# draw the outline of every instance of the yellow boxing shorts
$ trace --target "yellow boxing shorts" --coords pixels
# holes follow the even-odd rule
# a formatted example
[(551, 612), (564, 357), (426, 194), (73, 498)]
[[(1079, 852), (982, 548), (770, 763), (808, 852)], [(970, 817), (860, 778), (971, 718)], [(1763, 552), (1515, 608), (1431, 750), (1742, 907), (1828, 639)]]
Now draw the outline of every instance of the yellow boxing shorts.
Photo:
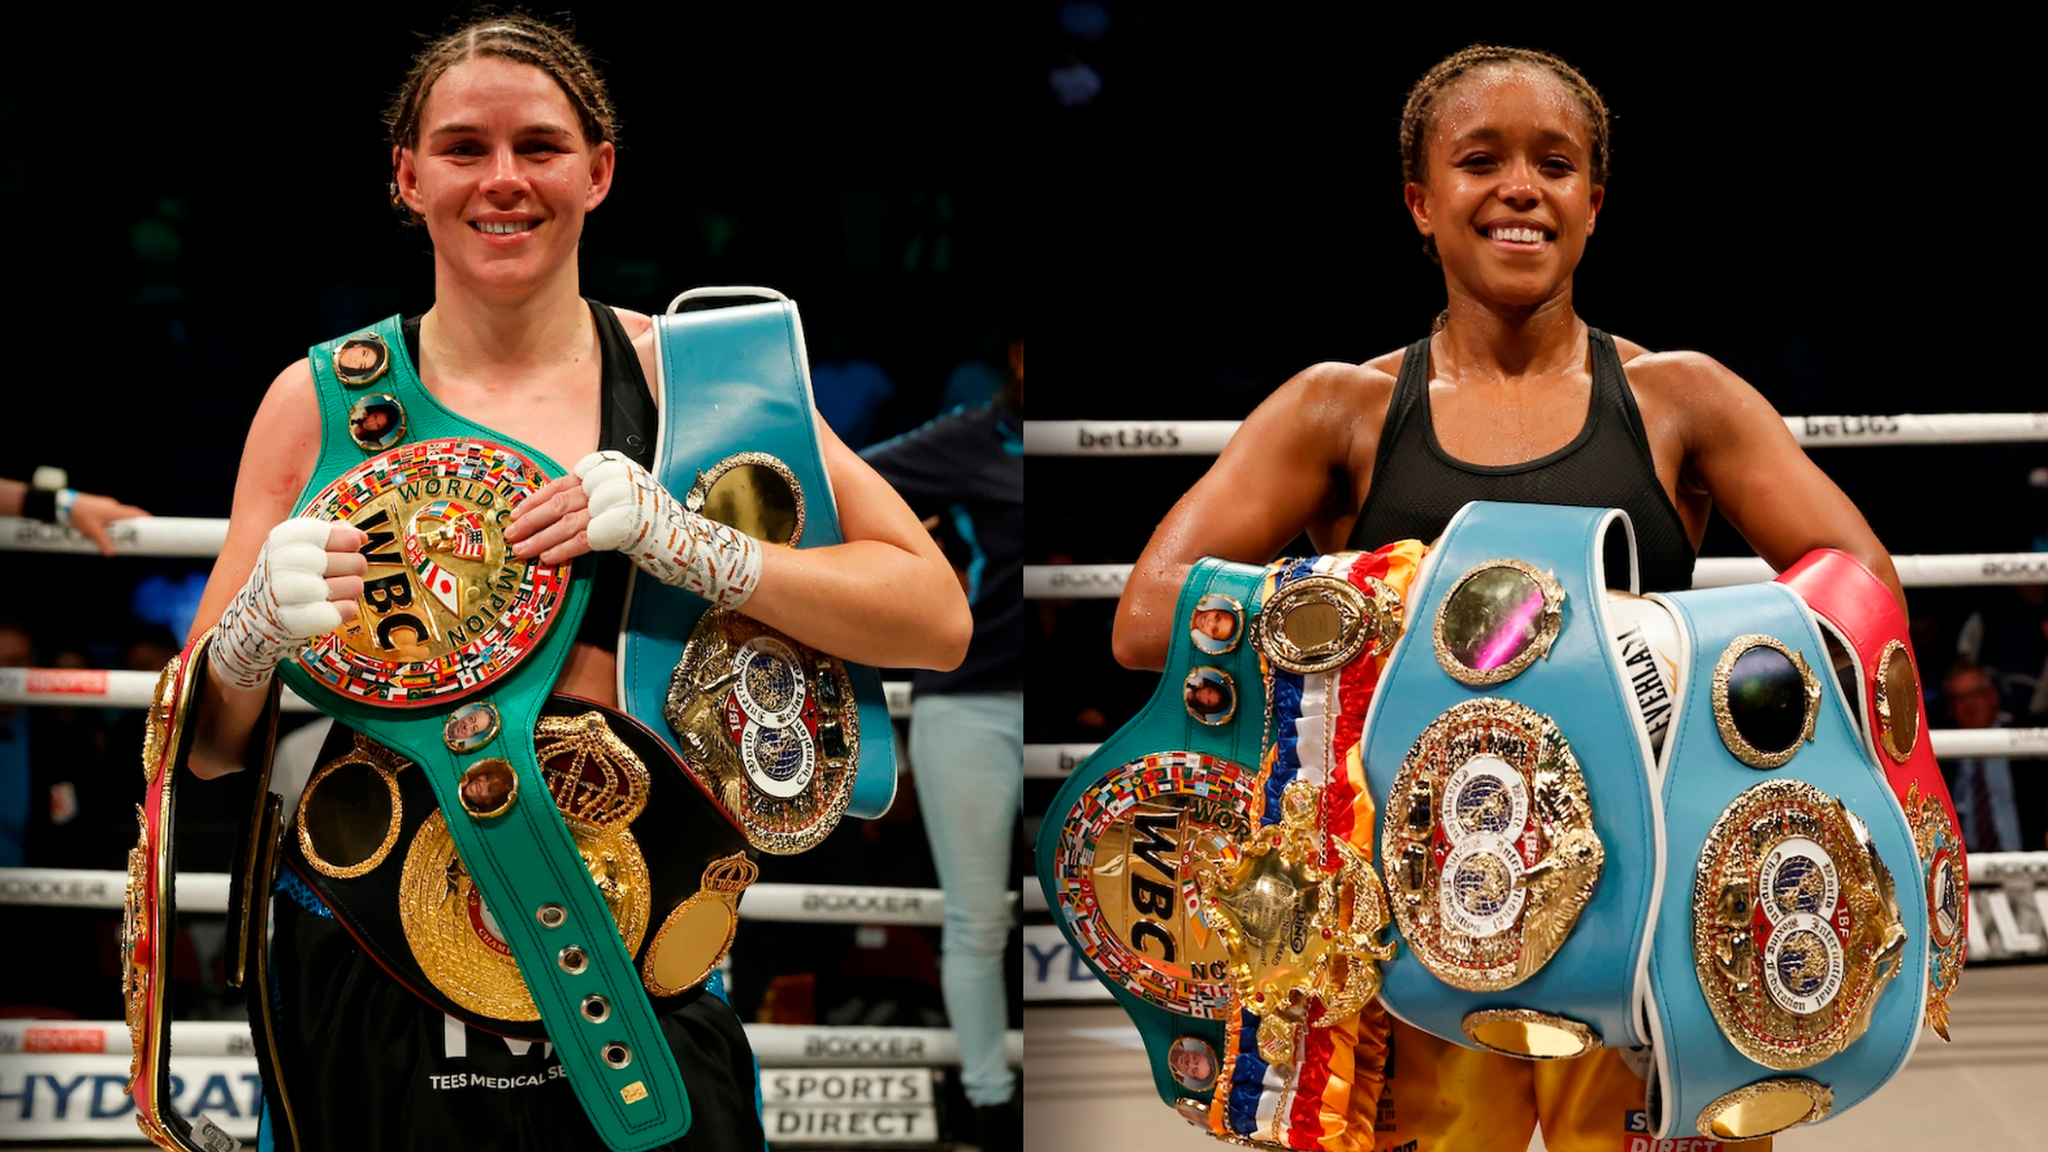
[(1388, 1034), (1385, 1079), (1377, 1110), (1376, 1152), (1526, 1152), (1540, 1122), (1547, 1152), (1771, 1152), (1771, 1139), (1730, 1143), (1699, 1137), (1658, 1139), (1648, 1134), (1645, 1078), (1642, 1060), (1623, 1050), (1603, 1049), (1572, 1060), (1531, 1061), (1465, 1048), (1393, 1020)]

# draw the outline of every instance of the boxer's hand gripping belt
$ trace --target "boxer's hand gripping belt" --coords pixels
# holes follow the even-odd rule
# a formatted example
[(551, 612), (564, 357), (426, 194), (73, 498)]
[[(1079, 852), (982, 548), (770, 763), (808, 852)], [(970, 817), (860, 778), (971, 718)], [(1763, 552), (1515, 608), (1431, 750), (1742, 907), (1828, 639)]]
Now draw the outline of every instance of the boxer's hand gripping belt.
[(687, 509), (638, 464), (615, 451), (600, 451), (584, 457), (573, 470), (584, 483), (590, 519), (586, 536), (592, 549), (625, 552), (635, 564), (664, 584), (688, 590), (721, 608), (737, 608), (748, 600), (759, 584), (764, 546), (757, 539)]
[(258, 556), (248, 582), (224, 610), (208, 660), (226, 685), (250, 691), (267, 685), (278, 662), (296, 644), (339, 628), (343, 620), (338, 606), (328, 599), (327, 577), (338, 574), (335, 564), (347, 558), (324, 548), (334, 525), (318, 520), (296, 517), (273, 527)]

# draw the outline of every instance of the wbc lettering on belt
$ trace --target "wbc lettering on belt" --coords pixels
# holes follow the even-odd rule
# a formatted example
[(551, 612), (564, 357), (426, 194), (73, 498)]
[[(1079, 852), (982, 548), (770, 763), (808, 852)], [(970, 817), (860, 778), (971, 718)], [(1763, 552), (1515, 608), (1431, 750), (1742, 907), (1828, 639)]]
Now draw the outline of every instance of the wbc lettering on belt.
[(297, 658), (307, 671), (340, 693), (396, 706), (424, 705), (469, 692), (501, 676), (539, 642), (567, 590), (568, 567), (519, 560), (503, 538), (513, 507), (547, 481), (537, 464), (511, 449), (484, 441), (449, 439), (409, 443), (370, 459), (335, 480), (307, 503), (302, 515), (352, 524), (368, 536), (360, 551), (368, 563), (357, 619), (308, 645)]

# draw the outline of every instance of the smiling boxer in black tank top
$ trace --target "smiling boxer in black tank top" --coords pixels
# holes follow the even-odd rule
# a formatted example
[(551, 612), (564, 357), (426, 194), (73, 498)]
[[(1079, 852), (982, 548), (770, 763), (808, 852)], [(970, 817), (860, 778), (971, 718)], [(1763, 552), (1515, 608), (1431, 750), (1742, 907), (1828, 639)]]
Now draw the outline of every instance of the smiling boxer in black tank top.
[[(1367, 551), (1401, 539), (1434, 540), (1463, 505), (1474, 500), (1613, 507), (1627, 511), (1634, 529), (1642, 591), (1672, 591), (1691, 587), (1694, 551), (1678, 512), (1662, 488), (1640, 414), (1611, 336), (1589, 329), (1593, 389), (1582, 428), (1568, 445), (1533, 460), (1505, 465), (1479, 465), (1455, 458), (1437, 440), (1429, 397), (1429, 337), (1407, 349), (1380, 436), (1371, 486), (1346, 543), (1347, 548)], [(1620, 572), (1609, 570), (1610, 585), (1627, 587), (1626, 559)]]
[[(1176, 623), (1175, 601), (1192, 565), (1205, 556), (1264, 564), (1305, 531), (1317, 551), (1378, 547), (1405, 538), (1431, 540), (1470, 499), (1620, 507), (1631, 515), (1646, 589), (1686, 588), (1709, 513), (1717, 506), (1765, 560), (1782, 569), (1818, 547), (1851, 553), (1901, 594), (1888, 556), (1852, 503), (1805, 456), (1769, 403), (1725, 367), (1698, 353), (1656, 353), (1585, 327), (1572, 309), (1572, 277), (1604, 200), (1608, 155), (1606, 107), (1586, 80), (1557, 57), (1522, 49), (1475, 46), (1440, 62), (1411, 92), (1402, 130), (1406, 207), (1444, 274), (1449, 305), (1434, 337), (1361, 364), (1317, 364), (1283, 385), (1250, 415), (1212, 468), (1157, 528), (1126, 583), (1112, 639), (1117, 658), (1129, 668), (1161, 668)], [(1358, 1067), (1356, 1087), (1385, 1074), (1380, 1147), (1524, 1147), (1539, 1118), (1552, 1152), (1606, 1152), (1627, 1147), (1622, 1117), (1643, 1105), (1644, 1081), (1612, 1051), (1531, 1066), (1395, 1026), (1386, 1041), (1402, 1068)], [(1373, 1132), (1373, 1114), (1353, 1114), (1354, 1132)], [(1586, 415), (1569, 436), (1563, 408)], [(1754, 1152), (1769, 1143), (1724, 1146)]]

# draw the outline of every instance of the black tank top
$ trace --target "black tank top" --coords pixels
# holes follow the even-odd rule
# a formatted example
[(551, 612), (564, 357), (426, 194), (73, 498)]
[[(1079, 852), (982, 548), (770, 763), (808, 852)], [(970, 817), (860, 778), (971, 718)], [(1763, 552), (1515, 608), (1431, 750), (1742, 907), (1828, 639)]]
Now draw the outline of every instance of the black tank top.
[[(1691, 588), (1695, 554), (1678, 513), (1658, 479), (1644, 426), (1611, 336), (1589, 328), (1592, 368), (1591, 397), (1584, 425), (1572, 442), (1538, 460), (1488, 467), (1454, 459), (1441, 447), (1434, 430), (1429, 399), (1429, 337), (1408, 348), (1385, 420), (1369, 491), (1346, 546), (1370, 550), (1401, 539), (1434, 540), (1461, 507), (1473, 500), (1620, 508), (1628, 513), (1633, 529), (1643, 591), (1673, 591)], [(1609, 586), (1627, 588), (1626, 556), (1611, 550), (1607, 561)]]
[[(618, 451), (649, 469), (654, 464), (654, 441), (659, 415), (633, 344), (611, 307), (587, 300), (596, 324), (601, 354), (601, 415), (599, 448)], [(631, 563), (622, 553), (604, 552), (575, 562), (576, 578), (593, 580), (591, 597), (579, 627), (577, 641), (614, 651), (622, 622)], [(404, 320), (404, 339), (416, 370), (420, 363), (420, 316)], [(571, 468), (577, 461), (556, 461)]]

